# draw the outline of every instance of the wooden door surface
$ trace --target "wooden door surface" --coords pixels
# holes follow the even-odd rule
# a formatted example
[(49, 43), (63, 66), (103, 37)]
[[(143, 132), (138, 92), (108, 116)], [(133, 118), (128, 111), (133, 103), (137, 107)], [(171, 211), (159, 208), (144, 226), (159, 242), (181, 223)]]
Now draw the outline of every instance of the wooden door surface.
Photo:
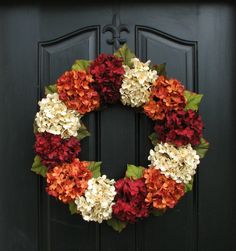
[[(235, 54), (234, 27), (235, 15), (233, 6), (220, 4), (180, 4), (134, 3), (99, 3), (76, 4), (76, 3), (38, 5), (34, 4), (1, 6), (0, 11), (0, 110), (1, 114), (0, 131), (0, 153), (1, 159), (0, 192), (0, 251), (116, 251), (120, 250), (135, 251), (173, 251), (219, 251), (223, 250), (232, 251), (236, 249), (235, 210), (236, 210), (234, 181), (235, 173), (235, 132), (234, 134), (236, 108), (234, 101), (236, 97), (234, 80)], [(201, 163), (193, 191), (185, 196), (175, 209), (169, 211), (162, 217), (151, 217), (136, 224), (128, 226), (122, 233), (118, 234), (105, 224), (100, 225), (83, 221), (80, 216), (70, 216), (67, 207), (46, 195), (43, 182), (30, 172), (33, 156), (33, 141), (32, 125), (37, 108), (37, 101), (42, 97), (44, 86), (55, 82), (58, 77), (73, 64), (75, 59), (94, 59), (100, 52), (111, 53), (124, 42), (143, 60), (151, 59), (155, 63), (166, 62), (168, 75), (176, 77), (183, 82), (188, 89), (205, 94), (200, 111), (205, 123), (205, 136), (211, 143), (209, 154)], [(123, 177), (127, 163), (148, 166), (147, 157), (151, 147), (148, 136), (152, 130), (152, 125), (145, 117), (119, 105), (115, 105), (104, 111), (89, 114), (84, 120), (92, 135), (82, 141), (81, 160), (102, 160), (102, 171), (112, 178)]]

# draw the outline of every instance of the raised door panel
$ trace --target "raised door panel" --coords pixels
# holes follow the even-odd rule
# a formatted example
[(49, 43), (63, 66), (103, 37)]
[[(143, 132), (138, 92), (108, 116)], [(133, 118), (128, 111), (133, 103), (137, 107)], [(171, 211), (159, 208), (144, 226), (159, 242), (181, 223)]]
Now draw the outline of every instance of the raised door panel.
[(146, 60), (150, 59), (152, 62), (159, 63), (167, 63), (167, 72), (169, 77), (174, 77), (182, 81), (182, 82), (186, 87), (188, 89), (197, 91), (197, 41), (189, 41), (175, 37), (162, 31), (157, 30), (153, 28), (145, 26), (136, 26), (136, 49), (137, 53), (141, 59)]
[[(167, 72), (169, 77), (173, 76), (181, 81), (186, 87), (188, 89), (197, 91), (197, 43), (193, 41), (187, 41), (147, 26), (136, 26), (135, 33), (136, 54), (144, 61), (149, 59), (158, 64), (165, 62), (167, 65)], [(139, 238), (137, 238), (138, 246), (142, 247), (144, 251), (153, 249), (153, 240), (158, 240), (158, 250), (194, 250), (197, 244), (196, 241), (197, 225), (198, 217), (197, 212), (198, 208), (197, 203), (197, 187), (195, 187), (194, 193), (187, 194), (174, 209), (170, 210), (162, 217), (151, 217), (140, 224), (137, 225), (137, 229)], [(144, 116), (140, 116), (139, 128), (141, 128), (139, 136), (139, 151), (140, 164), (147, 165), (147, 157), (149, 149), (147, 140), (150, 124), (149, 120)], [(166, 236), (172, 241), (166, 242)]]
[[(81, 217), (71, 216), (68, 210), (67, 206), (46, 195), (45, 189), (45, 184), (40, 184), (42, 190), (40, 190), (40, 223), (41, 227), (40, 236), (40, 240), (41, 250), (45, 251), (48, 250), (63, 250), (74, 251), (79, 249), (84, 250), (96, 250), (98, 238), (97, 234), (98, 230), (97, 225), (84, 222)], [(43, 96), (43, 90), (45, 85), (55, 83), (57, 79), (64, 71), (69, 70), (76, 59), (94, 59), (99, 53), (100, 43), (99, 34), (100, 36), (99, 26), (94, 26), (92, 27), (87, 27), (53, 40), (39, 43), (39, 52), (38, 56), (39, 64), (38, 74), (39, 78), (39, 83), (40, 97)], [(96, 131), (96, 115), (93, 113), (89, 114), (91, 115), (83, 120), (93, 133), (91, 137), (83, 140), (82, 145), (83, 150), (79, 157), (84, 160), (97, 158), (97, 153), (95, 141), (97, 136)]]

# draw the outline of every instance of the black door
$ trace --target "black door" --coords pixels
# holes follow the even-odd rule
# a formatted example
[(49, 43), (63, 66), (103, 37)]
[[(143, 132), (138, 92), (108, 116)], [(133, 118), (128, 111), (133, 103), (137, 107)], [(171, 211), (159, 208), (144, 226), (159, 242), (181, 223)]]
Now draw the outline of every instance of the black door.
[[(233, 6), (220, 4), (209, 5), (197, 4), (161, 4), (149, 3), (137, 4), (133, 2), (129, 4), (92, 4), (84, 5), (67, 2), (63, 5), (42, 5), (2, 6), (0, 10), (0, 86), (1, 90), (0, 109), (1, 113), (0, 134), (0, 149), (1, 163), (0, 186), (0, 251), (7, 251), (116, 251), (120, 250), (135, 251), (176, 251), (207, 251), (236, 250), (235, 212), (236, 208), (235, 199), (235, 128), (236, 124), (235, 87), (234, 79), (235, 55), (234, 27), (235, 15)], [(156, 63), (166, 62), (169, 76), (174, 76), (186, 84), (187, 88), (205, 94), (200, 112), (205, 122), (205, 136), (211, 143), (210, 152), (201, 163), (193, 192), (185, 196), (175, 209), (171, 210), (162, 217), (151, 217), (135, 225), (129, 225), (127, 229), (118, 234), (105, 224), (99, 225), (85, 222), (78, 216), (71, 216), (65, 206), (53, 199), (47, 197), (42, 182), (30, 170), (33, 158), (33, 141), (32, 124), (37, 107), (37, 100), (41, 97), (44, 86), (52, 83), (79, 58), (93, 59), (101, 52), (110, 53), (124, 41), (143, 60), (150, 59)], [(103, 161), (103, 171), (111, 178), (123, 177), (127, 163), (147, 165), (147, 157), (150, 144), (147, 137), (151, 131), (151, 125), (142, 115), (138, 115), (130, 109), (124, 109), (117, 105), (108, 110), (87, 116), (85, 122), (93, 135), (82, 142), (83, 146), (82, 159)], [(120, 29), (120, 24), (125, 24), (126, 29)]]

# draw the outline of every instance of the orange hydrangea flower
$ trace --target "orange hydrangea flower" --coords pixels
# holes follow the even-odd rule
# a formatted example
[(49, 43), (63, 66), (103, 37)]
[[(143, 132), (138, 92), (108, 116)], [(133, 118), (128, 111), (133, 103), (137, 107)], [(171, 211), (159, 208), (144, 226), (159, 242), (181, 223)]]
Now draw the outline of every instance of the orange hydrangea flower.
[(145, 169), (144, 174), (145, 182), (147, 189), (147, 195), (145, 200), (148, 204), (153, 206), (153, 208), (159, 209), (163, 209), (172, 208), (176, 205), (180, 198), (184, 195), (185, 191), (185, 188), (183, 183), (177, 183), (173, 180), (160, 173), (160, 171), (152, 167)]
[(91, 83), (94, 82), (91, 75), (86, 73), (85, 71), (77, 71), (73, 70), (71, 71), (66, 71), (57, 81), (57, 88), (59, 97), (66, 105), (70, 109), (76, 110), (81, 114), (85, 114), (98, 108), (100, 104), (100, 98), (98, 93), (91, 87)]
[(165, 115), (165, 113), (171, 110), (177, 110), (182, 109), (184, 106), (185, 108), (186, 100), (184, 96), (184, 86), (176, 79), (168, 79), (163, 76), (159, 76), (152, 86), (151, 93), (149, 101), (144, 106), (144, 111), (147, 116), (154, 120), (160, 120), (164, 119)]
[(47, 172), (47, 185), (46, 190), (48, 194), (57, 198), (65, 203), (69, 203), (77, 197), (83, 195), (88, 186), (88, 180), (92, 178), (92, 173), (87, 167), (89, 166), (89, 162), (83, 161), (78, 160), (80, 159), (74, 159), (73, 163), (65, 163), (59, 166), (54, 167)]

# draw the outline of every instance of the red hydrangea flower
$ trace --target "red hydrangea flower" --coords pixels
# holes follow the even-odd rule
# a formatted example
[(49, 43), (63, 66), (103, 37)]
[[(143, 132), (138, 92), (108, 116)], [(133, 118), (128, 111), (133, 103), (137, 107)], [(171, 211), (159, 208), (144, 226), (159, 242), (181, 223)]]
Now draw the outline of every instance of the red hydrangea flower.
[(141, 178), (136, 180), (132, 180), (128, 178), (124, 178), (126, 179), (121, 179), (116, 182), (115, 185), (116, 191), (117, 193), (115, 197), (115, 203), (112, 208), (113, 210), (113, 215), (117, 218), (122, 221), (133, 223), (137, 221), (138, 219), (146, 217), (149, 215), (149, 209), (147, 204), (145, 201), (145, 197), (146, 199), (147, 192), (144, 180), (145, 179)]
[(36, 135), (35, 150), (36, 154), (40, 156), (42, 164), (48, 167), (53, 167), (61, 164), (66, 162), (68, 163), (72, 162), (80, 151), (81, 150), (80, 146), (80, 142), (74, 137), (71, 137), (67, 139), (63, 139), (58, 135), (54, 135), (50, 133), (44, 132), (46, 133), (37, 133)]
[(196, 145), (200, 144), (200, 138), (202, 137), (203, 123), (201, 117), (195, 111), (191, 110), (184, 111), (183, 109), (178, 111), (174, 111), (167, 113), (165, 119), (157, 121), (155, 125), (154, 129), (158, 135), (158, 137), (162, 142), (166, 142), (174, 144), (177, 146), (188, 145), (186, 144)]
[(110, 104), (117, 102), (120, 98), (120, 94), (119, 90), (121, 86), (122, 82), (122, 78), (125, 72), (125, 71), (122, 65), (122, 59), (112, 55), (100, 54), (97, 59), (92, 62), (89, 68), (90, 74), (92, 74), (94, 81), (93, 87), (95, 88), (100, 95), (100, 96), (105, 103), (112, 103)]

